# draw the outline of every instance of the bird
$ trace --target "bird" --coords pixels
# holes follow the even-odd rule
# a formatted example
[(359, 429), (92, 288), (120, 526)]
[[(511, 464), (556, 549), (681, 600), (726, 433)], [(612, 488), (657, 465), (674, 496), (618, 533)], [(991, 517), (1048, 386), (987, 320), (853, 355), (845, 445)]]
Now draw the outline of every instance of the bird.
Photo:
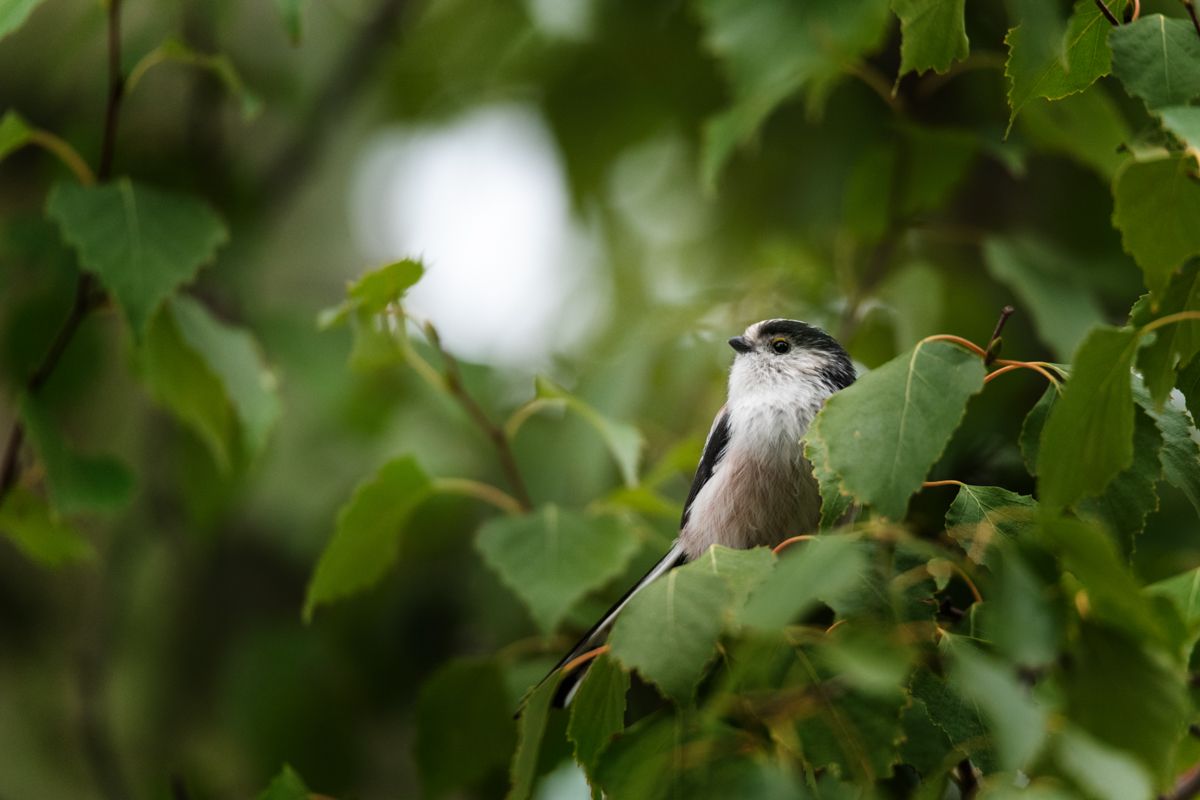
[[(668, 552), (605, 613), (560, 660), (543, 682), (574, 660), (601, 645), (620, 612), (639, 591), (674, 568), (699, 557), (713, 545), (744, 549), (759, 546), (774, 546), (787, 537), (817, 529), (820, 516), (820, 496), (811, 465), (804, 453), (804, 438), (810, 424), (828, 397), (854, 383), (856, 372), (848, 353), (832, 336), (817, 326), (793, 319), (768, 319), (749, 325), (742, 335), (727, 340), (735, 354), (729, 373), (726, 404), (716, 414), (683, 509), (678, 535)], [(569, 705), (586, 670), (577, 668), (562, 677), (551, 703), (561, 709)]]

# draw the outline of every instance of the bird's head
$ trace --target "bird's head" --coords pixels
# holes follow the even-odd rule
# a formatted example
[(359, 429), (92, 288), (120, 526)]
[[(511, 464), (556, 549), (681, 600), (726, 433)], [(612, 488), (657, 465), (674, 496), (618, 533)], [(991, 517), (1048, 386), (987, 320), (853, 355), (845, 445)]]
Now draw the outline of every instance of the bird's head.
[(854, 366), (844, 348), (831, 336), (821, 329), (803, 322), (789, 319), (770, 319), (751, 324), (742, 335), (731, 338), (728, 343), (736, 352), (730, 375), (730, 397), (776, 391), (827, 396), (853, 383), (855, 376)]

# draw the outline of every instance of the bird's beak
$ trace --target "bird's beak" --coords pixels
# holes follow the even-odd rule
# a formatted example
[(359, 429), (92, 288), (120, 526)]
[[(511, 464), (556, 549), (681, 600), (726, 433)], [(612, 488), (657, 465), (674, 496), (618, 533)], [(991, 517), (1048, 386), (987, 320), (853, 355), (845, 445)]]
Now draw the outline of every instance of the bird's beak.
[(729, 345), (736, 351), (743, 354), (750, 352), (753, 348), (749, 340), (742, 336), (735, 336), (728, 340)]

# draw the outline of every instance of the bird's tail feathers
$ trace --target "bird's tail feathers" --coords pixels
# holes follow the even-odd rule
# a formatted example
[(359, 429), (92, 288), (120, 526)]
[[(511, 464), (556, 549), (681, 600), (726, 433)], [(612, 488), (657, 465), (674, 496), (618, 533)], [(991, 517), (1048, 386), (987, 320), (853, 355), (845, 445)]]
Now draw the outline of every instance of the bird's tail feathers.
[[(576, 645), (563, 656), (542, 682), (548, 679), (571, 661), (601, 645), (607, 636), (618, 614), (640, 590), (673, 568), (683, 563), (687, 559), (680, 543), (677, 540), (664, 557), (658, 562), (615, 603), (582, 637)], [(553, 701), (554, 707), (565, 708), (570, 704), (586, 671), (586, 665), (582, 665), (563, 677), (557, 688)]]

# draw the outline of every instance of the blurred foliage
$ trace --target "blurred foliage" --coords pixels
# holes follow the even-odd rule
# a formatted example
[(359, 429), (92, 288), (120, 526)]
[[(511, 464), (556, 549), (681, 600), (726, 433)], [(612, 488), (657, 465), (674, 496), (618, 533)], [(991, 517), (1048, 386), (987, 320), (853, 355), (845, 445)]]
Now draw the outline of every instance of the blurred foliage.
[[(507, 796), (710, 797), (917, 798), (1144, 798), (1195, 794), (1185, 777), (1200, 759), (1194, 674), (1200, 667), (1200, 438), (1192, 419), (1200, 404), (1200, 37), (1189, 3), (916, 0), (613, 2), (586, 0), (91, 3), (0, 1), (0, 491), (0, 797), (126, 798)], [(417, 259), (369, 265), (349, 209), (365, 147), (385, 126), (436, 126), (497, 103), (525, 107), (546, 123), (608, 300), (575, 297), (597, 320), (578, 343), (564, 336), (539, 371), (462, 360), (404, 302), (426, 269)], [(726, 336), (774, 315), (817, 322), (846, 344), (865, 376), (827, 403), (807, 442), (823, 493), (822, 533), (773, 552), (713, 550), (635, 597), (565, 713), (549, 706), (559, 675), (538, 683), (559, 653), (669, 545), (708, 423), (722, 402)], [(989, 334), (1005, 305), (1017, 306), (998, 343)], [(862, 507), (856, 523), (837, 528), (851, 502)]]

